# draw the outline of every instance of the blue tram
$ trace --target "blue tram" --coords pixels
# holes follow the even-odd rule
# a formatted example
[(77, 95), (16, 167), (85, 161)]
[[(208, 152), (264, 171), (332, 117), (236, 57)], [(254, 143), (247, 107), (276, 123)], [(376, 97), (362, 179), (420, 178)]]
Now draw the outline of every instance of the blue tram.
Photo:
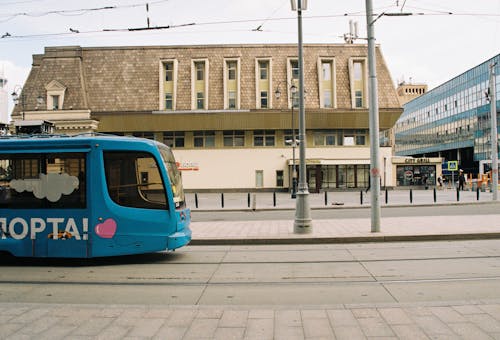
[(9, 136), (0, 138), (0, 251), (23, 257), (52, 257), (85, 258), (144, 253), (175, 249), (186, 245), (191, 241), (190, 211), (186, 206), (181, 177), (170, 149), (161, 143), (141, 138), (98, 135), (79, 135), (75, 136), (53, 135)]

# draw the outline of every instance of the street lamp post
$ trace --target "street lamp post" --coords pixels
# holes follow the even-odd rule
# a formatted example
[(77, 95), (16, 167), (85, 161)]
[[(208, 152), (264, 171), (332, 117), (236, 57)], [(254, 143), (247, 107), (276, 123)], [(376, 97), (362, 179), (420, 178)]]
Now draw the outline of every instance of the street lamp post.
[(492, 63), (490, 66), (490, 102), (491, 124), (491, 147), (492, 169), (492, 187), (491, 187), (493, 199), (494, 201), (498, 201), (498, 141), (497, 122), (496, 101), (496, 82), (495, 71), (496, 63)]
[[(289, 88), (291, 95), (291, 116), (292, 140), (285, 140), (286, 144), (290, 144), (293, 150), (292, 157), (292, 183), (291, 198), (294, 199), (296, 198), (297, 184), (297, 173), (296, 164), (295, 149), (298, 145), (295, 133), (295, 128), (294, 121), (295, 123), (294, 113), (294, 109), (295, 105), (297, 88), (295, 85), (291, 85)], [(279, 85), (282, 83), (280, 82), (275, 92), (276, 99), (279, 99), (281, 97), (281, 93)]]
[(11, 95), (14, 103), (16, 105), (18, 105), (19, 101), (21, 104), (21, 120), (24, 120), (25, 110), (25, 97), (23, 92), (23, 88), (19, 85), (16, 85)]
[(295, 98), (297, 90), (297, 88), (294, 84), (290, 88), (290, 89), (292, 96), (292, 106), (291, 110), (292, 114), (292, 141), (291, 145), (293, 150), (292, 167), (292, 191), (291, 198), (294, 199), (296, 198), (297, 188), (297, 172), (296, 163), (295, 150), (297, 146), (297, 142), (295, 132), (295, 127), (294, 123), (295, 119), (294, 116)]
[(375, 50), (374, 23), (379, 18), (373, 19), (373, 15), (372, 0), (366, 0), (366, 12), (368, 43), (369, 84), (369, 121), (370, 143), (370, 166), (371, 200), (371, 232), (380, 232), (380, 216), (381, 212), (380, 203), (380, 184), (379, 147), (379, 119), (378, 94), (376, 73)]
[(306, 177), (306, 136), (305, 121), (304, 98), (304, 80), (303, 57), (302, 28), (302, 11), (307, 8), (307, 0), (291, 0), (292, 10), (297, 11), (298, 25), (298, 57), (299, 79), (299, 179), (296, 204), (296, 208), (294, 226), (294, 233), (312, 233), (312, 221), (310, 213), (309, 196), (309, 192)]

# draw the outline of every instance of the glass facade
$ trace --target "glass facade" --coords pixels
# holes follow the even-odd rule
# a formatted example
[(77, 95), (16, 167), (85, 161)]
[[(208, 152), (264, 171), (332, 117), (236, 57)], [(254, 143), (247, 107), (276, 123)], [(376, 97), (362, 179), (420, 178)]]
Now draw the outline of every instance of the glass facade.
[(497, 112), (500, 107), (500, 54), (405, 104), (403, 113), (394, 126), (395, 138), (395, 153), (399, 156), (430, 157), (442, 157), (447, 161), (458, 160), (460, 167), (469, 173), (478, 173), (479, 161), (491, 159), (490, 103), (487, 95), (490, 81), (490, 65), (496, 62), (495, 73)]

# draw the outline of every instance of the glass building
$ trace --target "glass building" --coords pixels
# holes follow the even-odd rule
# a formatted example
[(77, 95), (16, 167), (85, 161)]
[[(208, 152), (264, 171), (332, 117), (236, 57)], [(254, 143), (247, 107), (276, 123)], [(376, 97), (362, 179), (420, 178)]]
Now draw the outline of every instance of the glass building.
[(459, 167), (469, 174), (475, 175), (483, 171), (479, 169), (480, 164), (491, 159), (490, 98), (489, 90), (490, 84), (490, 65), (494, 64), (495, 71), (497, 118), (500, 107), (500, 54), (492, 58), (418, 97), (404, 105), (404, 111), (394, 126), (395, 142), (395, 155), (400, 156), (427, 157), (442, 157), (444, 161), (458, 161)]

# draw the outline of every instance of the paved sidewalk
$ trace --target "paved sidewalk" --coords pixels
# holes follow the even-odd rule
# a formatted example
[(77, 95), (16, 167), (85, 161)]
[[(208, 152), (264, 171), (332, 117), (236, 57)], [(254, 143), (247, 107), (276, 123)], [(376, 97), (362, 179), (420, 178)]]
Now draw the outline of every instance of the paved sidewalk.
[[(306, 234), (293, 234), (293, 211), (296, 201), (287, 193), (260, 193), (256, 194), (234, 193), (219, 194), (215, 193), (188, 194), (187, 199), (193, 213), (211, 211), (237, 211), (254, 210), (259, 211), (290, 210), (290, 220), (192, 222), (193, 238), (191, 245), (222, 244), (285, 244), (398, 241), (437, 240), (500, 238), (500, 202), (492, 202), (492, 193), (484, 192), (479, 193), (470, 191), (460, 191), (458, 198), (456, 190), (439, 190), (435, 192), (431, 190), (412, 190), (410, 201), (410, 192), (405, 190), (388, 191), (388, 204), (385, 203), (385, 191), (380, 194), (381, 207), (441, 206), (446, 205), (480, 205), (487, 204), (498, 205), (499, 215), (420, 216), (398, 217), (381, 217), (380, 232), (371, 232), (371, 218), (335, 218), (336, 209), (370, 208), (370, 193), (360, 192), (330, 192), (326, 194), (310, 194), (310, 209), (325, 209), (331, 212), (331, 219), (313, 219), (312, 233)], [(363, 201), (359, 198), (363, 194)], [(196, 209), (196, 199), (198, 204)]]
[(54, 304), (0, 303), (1, 316), (0, 339), (114, 339), (197, 339), (252, 339), (259, 340), (274, 339), (278, 340), (309, 339), (344, 339), (348, 340), (365, 339), (500, 339), (500, 301), (458, 301), (447, 303), (379, 304), (363, 305), (301, 306), (208, 306), (96, 305), (68, 305)]

